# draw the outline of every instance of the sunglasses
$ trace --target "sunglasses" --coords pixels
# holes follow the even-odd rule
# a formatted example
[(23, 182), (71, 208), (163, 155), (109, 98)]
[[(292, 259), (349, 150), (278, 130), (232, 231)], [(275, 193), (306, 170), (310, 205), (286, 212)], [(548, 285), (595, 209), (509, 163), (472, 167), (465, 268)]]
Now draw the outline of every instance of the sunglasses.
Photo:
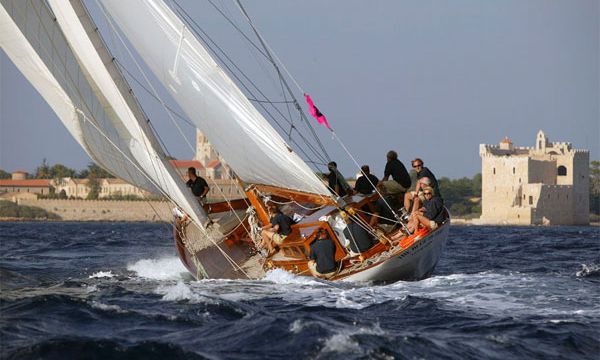
[(424, 165), (420, 164), (418, 164), (411, 166), (414, 168), (421, 167)]
[(425, 192), (422, 194), (427, 195), (432, 195), (432, 193), (430, 192)]

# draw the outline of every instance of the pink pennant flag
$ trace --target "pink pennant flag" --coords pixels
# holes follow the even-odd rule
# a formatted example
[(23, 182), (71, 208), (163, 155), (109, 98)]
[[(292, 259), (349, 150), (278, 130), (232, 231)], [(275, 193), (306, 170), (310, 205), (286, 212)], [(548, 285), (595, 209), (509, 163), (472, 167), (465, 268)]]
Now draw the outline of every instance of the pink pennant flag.
[(319, 123), (325, 125), (328, 129), (332, 130), (328, 123), (325, 117), (314, 104), (310, 96), (311, 95), (309, 95), (305, 93), (306, 100), (309, 106), (310, 113)]

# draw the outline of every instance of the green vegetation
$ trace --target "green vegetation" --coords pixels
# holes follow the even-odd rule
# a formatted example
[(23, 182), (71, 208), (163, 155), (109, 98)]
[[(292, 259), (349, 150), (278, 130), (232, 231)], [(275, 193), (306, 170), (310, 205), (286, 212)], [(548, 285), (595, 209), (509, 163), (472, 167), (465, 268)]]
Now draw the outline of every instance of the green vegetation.
[(440, 190), (445, 204), (453, 216), (458, 216), (468, 218), (480, 217), (481, 213), (481, 174), (477, 173), (472, 179), (465, 177), (458, 179), (450, 179), (444, 176), (438, 180)]
[(25, 206), (21, 206), (9, 201), (4, 201), (0, 200), (0, 217), (20, 218), (25, 219), (52, 219), (59, 220), (60, 216), (37, 207)]
[(0, 179), (11, 179), (11, 174), (1, 169), (0, 170)]

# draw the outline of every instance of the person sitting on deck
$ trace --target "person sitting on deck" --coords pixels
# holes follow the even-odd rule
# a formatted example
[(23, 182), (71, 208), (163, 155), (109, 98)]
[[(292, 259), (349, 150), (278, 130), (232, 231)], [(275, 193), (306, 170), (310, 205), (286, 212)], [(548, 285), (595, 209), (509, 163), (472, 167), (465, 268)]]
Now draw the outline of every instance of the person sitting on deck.
[[(415, 171), (417, 176), (417, 180), (421, 179), (426, 177), (430, 179), (431, 183), (430, 185), (434, 190), (437, 197), (443, 198), (440, 191), (438, 182), (435, 176), (428, 168), (423, 166), (424, 162), (420, 158), (416, 158), (410, 163)], [(417, 184), (417, 193), (420, 189), (418, 188), (419, 184)]]
[(399, 206), (396, 196), (387, 193), (386, 188), (384, 187), (380, 189), (382, 197), (377, 200), (374, 204), (375, 210), (370, 219), (369, 224), (372, 228), (378, 227), (382, 228), (385, 232), (389, 232), (394, 226), (396, 222), (394, 213), (392, 209), (397, 209)]
[(308, 263), (308, 268), (313, 276), (317, 277), (330, 278), (334, 276), (336, 272), (336, 267), (335, 256), (336, 248), (334, 242), (329, 238), (326, 230), (321, 228), (317, 231), (316, 239), (310, 246), (310, 260)]
[(427, 177), (423, 177), (417, 180), (416, 187), (414, 191), (410, 191), (405, 194), (404, 201), (404, 210), (405, 208), (409, 214), (418, 210), (425, 199), (422, 191), (425, 186), (431, 186), (431, 180)]
[(328, 182), (328, 186), (330, 191), (340, 197), (343, 197), (349, 194), (351, 194), (352, 190), (351, 188), (344, 178), (342, 174), (338, 171), (336, 162), (333, 161), (328, 164), (329, 174), (327, 174)]
[(374, 175), (370, 173), (370, 169), (368, 165), (362, 165), (361, 170), (363, 176), (359, 177), (356, 181), (354, 190), (359, 193), (366, 195), (372, 194), (375, 190), (376, 185), (379, 183), (379, 179)]
[(440, 197), (436, 196), (432, 187), (427, 186), (423, 188), (423, 193), (425, 200), (423, 203), (423, 207), (411, 214), (411, 218), (407, 226), (410, 232), (416, 231), (421, 226), (427, 227), (430, 230), (435, 230), (438, 226), (442, 224), (445, 219), (443, 200)]
[[(384, 172), (384, 176), (378, 185), (378, 188), (383, 189), (389, 194), (397, 197), (399, 201), (402, 201), (406, 192), (411, 187), (411, 179), (405, 167), (397, 157), (397, 153), (394, 151), (389, 151), (387, 154), (387, 161)], [(392, 180), (388, 180), (391, 175)]]
[(347, 227), (343, 231), (344, 235), (350, 244), (350, 249), (352, 253), (361, 253), (366, 251), (370, 248), (377, 243), (372, 234), (369, 233), (365, 228), (366, 225), (362, 225), (355, 222), (352, 216), (345, 216)]
[(201, 177), (196, 175), (196, 169), (193, 167), (188, 167), (188, 175), (189, 179), (186, 183), (187, 186), (190, 187), (192, 192), (201, 204), (204, 204), (207, 195), (210, 189), (205, 179)]
[(275, 245), (280, 245), (292, 231), (291, 226), (294, 222), (290, 217), (282, 213), (277, 205), (269, 205), (269, 214), (271, 218), (271, 223), (262, 228), (261, 234), (262, 240), (259, 246), (268, 249), (268, 256), (272, 256), (275, 252)]

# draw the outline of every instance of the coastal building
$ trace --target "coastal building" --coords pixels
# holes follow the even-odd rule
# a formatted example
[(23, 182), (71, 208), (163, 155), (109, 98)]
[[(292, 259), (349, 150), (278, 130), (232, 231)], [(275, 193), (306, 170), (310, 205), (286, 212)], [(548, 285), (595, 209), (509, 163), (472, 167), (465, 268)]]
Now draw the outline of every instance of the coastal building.
[(512, 224), (519, 225), (542, 224), (582, 225), (589, 224), (589, 151), (573, 149), (570, 142), (551, 142), (541, 129), (537, 135), (534, 147), (515, 147), (510, 139), (505, 138), (497, 145), (480, 144), (480, 156), (482, 160), (482, 212), (480, 224)]
[(99, 180), (100, 186), (99, 199), (106, 198), (122, 196), (133, 196), (141, 198), (146, 198), (151, 195), (149, 192), (137, 187), (130, 184), (121, 179), (113, 178), (104, 178)]
[(27, 179), (28, 173), (22, 170), (18, 170), (11, 173), (11, 179), (0, 179), (0, 195), (11, 193), (14, 194), (28, 193), (35, 194), (48, 194), (52, 191), (54, 191), (53, 185), (49, 179)]

